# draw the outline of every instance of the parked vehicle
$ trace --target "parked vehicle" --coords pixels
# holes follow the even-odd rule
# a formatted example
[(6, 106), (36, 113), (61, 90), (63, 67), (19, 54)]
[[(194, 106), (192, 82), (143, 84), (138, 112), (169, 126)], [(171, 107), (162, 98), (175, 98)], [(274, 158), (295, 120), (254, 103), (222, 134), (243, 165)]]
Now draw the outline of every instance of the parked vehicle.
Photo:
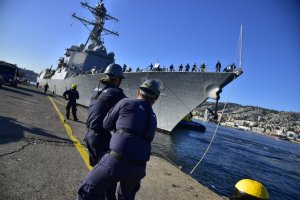
[(3, 82), (3, 78), (0, 74), (0, 87), (2, 87)]
[(15, 65), (2, 61), (0, 61), (0, 75), (2, 78), (2, 84), (4, 84), (12, 86), (17, 86), (17, 75), (18, 67)]

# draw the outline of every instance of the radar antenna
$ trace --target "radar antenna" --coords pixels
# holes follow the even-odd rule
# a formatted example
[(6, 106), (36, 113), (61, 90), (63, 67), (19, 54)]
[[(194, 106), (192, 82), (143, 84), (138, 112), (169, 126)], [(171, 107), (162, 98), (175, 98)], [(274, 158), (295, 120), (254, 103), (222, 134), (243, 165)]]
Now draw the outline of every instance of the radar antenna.
[[(95, 7), (91, 7), (87, 2), (81, 2), (81, 5), (86, 8), (94, 15), (95, 19), (94, 21), (89, 21), (83, 18), (79, 17), (74, 13), (72, 15), (73, 18), (77, 19), (84, 24), (84, 26), (88, 28), (90, 32), (89, 36), (85, 44), (85, 48), (91, 39), (91, 42), (98, 46), (100, 46), (104, 47), (104, 43), (101, 37), (102, 36), (110, 34), (114, 35), (119, 36), (118, 32), (115, 32), (111, 30), (104, 28), (105, 21), (108, 20), (118, 21), (118, 19), (107, 14), (107, 11), (103, 3), (103, 0), (100, 0), (96, 6)], [(90, 30), (88, 27), (88, 25), (92, 25), (94, 29)]]

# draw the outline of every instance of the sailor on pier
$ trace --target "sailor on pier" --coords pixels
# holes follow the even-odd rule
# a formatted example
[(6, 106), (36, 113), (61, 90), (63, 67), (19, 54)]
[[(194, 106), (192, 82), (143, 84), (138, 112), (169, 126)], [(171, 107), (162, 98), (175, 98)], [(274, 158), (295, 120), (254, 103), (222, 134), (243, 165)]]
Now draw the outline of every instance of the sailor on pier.
[(46, 94), (49, 87), (48, 83), (47, 82), (44, 86), (44, 94)]
[(72, 109), (72, 113), (74, 121), (77, 121), (78, 119), (76, 114), (77, 108), (76, 109), (77, 104), (76, 103), (76, 99), (79, 99), (79, 94), (77, 90), (77, 86), (76, 84), (72, 84), (71, 89), (67, 90), (63, 93), (63, 97), (67, 100), (68, 100), (68, 102), (66, 106), (66, 115), (67, 119), (69, 119), (70, 113), (70, 109)]
[[(88, 129), (87, 133), (85, 137), (85, 140), (89, 153), (90, 166), (95, 166), (101, 158), (109, 149), (109, 145), (111, 137), (111, 134), (109, 130), (104, 129), (102, 124), (105, 117), (108, 111), (118, 102), (125, 97), (123, 90), (119, 88), (121, 82), (123, 78), (124, 80), (123, 70), (121, 66), (117, 64), (110, 64), (105, 71), (105, 77), (101, 78), (101, 82), (104, 86), (101, 90), (97, 90), (93, 92), (88, 111), (88, 116), (86, 124)], [(115, 199), (115, 194), (116, 184), (106, 189), (105, 195), (106, 199)], [(101, 198), (105, 199), (102, 195)]]
[(152, 106), (160, 95), (159, 83), (154, 80), (147, 80), (142, 84), (137, 92), (137, 99), (127, 98), (120, 100), (113, 109), (109, 111), (103, 122), (103, 127), (112, 130), (117, 130), (113, 135), (111, 139), (110, 146), (111, 151), (103, 156), (99, 162), (82, 182), (78, 192), (78, 200), (89, 199), (97, 199), (110, 187), (120, 182), (117, 189), (118, 199), (131, 200), (135, 198), (136, 192), (140, 189), (140, 180), (146, 176), (146, 163), (149, 161), (151, 153), (151, 143), (153, 139), (157, 125), (156, 116), (152, 109)]
[(123, 90), (119, 88), (121, 82), (124, 77), (122, 69), (120, 65), (116, 64), (110, 64), (105, 71), (105, 77), (102, 77), (100, 81), (105, 86), (99, 91), (94, 91), (92, 96), (88, 110), (87, 125), (88, 130), (87, 134), (85, 138), (89, 152), (90, 158), (90, 165), (93, 166), (98, 162), (100, 158), (103, 153), (109, 150), (109, 144), (111, 136), (110, 132), (102, 127), (102, 122), (108, 111), (119, 101), (125, 97)]

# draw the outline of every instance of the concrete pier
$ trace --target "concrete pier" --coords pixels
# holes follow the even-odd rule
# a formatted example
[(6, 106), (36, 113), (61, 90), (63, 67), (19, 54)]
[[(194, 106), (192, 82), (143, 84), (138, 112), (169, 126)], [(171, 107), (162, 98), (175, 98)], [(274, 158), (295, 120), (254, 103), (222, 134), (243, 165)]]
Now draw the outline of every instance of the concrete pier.
[[(86, 132), (85, 123), (87, 111), (85, 107), (78, 107), (78, 122), (71, 120), (64, 121), (66, 100), (49, 93), (45, 96), (42, 89), (27, 85), (20, 85), (16, 87), (3, 86), (0, 90), (0, 189), (1, 199), (25, 199), (29, 200), (34, 199), (76, 199), (77, 190), (80, 182), (88, 173), (89, 167), (85, 159), (87, 152), (84, 146), (83, 138)], [(142, 181), (141, 188), (136, 197), (137, 200), (162, 200), (166, 199), (173, 200), (190, 200), (195, 199), (212, 200), (223, 199), (178, 169), (168, 162), (158, 157), (152, 156), (147, 166), (147, 175)]]

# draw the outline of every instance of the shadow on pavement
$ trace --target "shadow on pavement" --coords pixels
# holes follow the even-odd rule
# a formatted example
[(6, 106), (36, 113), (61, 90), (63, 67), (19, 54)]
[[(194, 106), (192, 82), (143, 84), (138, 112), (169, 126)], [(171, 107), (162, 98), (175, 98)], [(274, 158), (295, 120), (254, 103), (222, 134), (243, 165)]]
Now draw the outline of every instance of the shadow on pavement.
[(0, 91), (2, 90), (18, 94), (28, 96), (32, 96), (34, 95), (24, 92), (17, 90), (21, 88), (6, 87), (2, 87), (1, 86)]
[(17, 99), (29, 102), (34, 103), (38, 103), (36, 101), (32, 101), (27, 99), (22, 98), (10, 95), (3, 94), (5, 95), (3, 96), (6, 96)]
[(22, 123), (13, 118), (0, 116), (0, 145), (12, 142), (15, 142), (20, 140), (24, 138), (24, 132), (27, 132), (35, 135), (42, 136), (54, 139), (57, 139), (63, 142), (74, 144), (71, 140), (59, 137), (52, 134), (42, 129), (34, 127), (27, 127), (23, 125), (26, 125)]
[[(40, 91), (36, 88), (32, 89), (23, 87), (20, 85), (19, 84), (18, 89), (29, 92), (35, 93), (40, 95), (44, 95), (44, 91)], [(30, 86), (33, 87), (35, 86)]]
[(68, 120), (70, 121), (74, 121), (75, 123), (86, 124), (85, 122), (78, 120), (76, 121), (72, 120)]

